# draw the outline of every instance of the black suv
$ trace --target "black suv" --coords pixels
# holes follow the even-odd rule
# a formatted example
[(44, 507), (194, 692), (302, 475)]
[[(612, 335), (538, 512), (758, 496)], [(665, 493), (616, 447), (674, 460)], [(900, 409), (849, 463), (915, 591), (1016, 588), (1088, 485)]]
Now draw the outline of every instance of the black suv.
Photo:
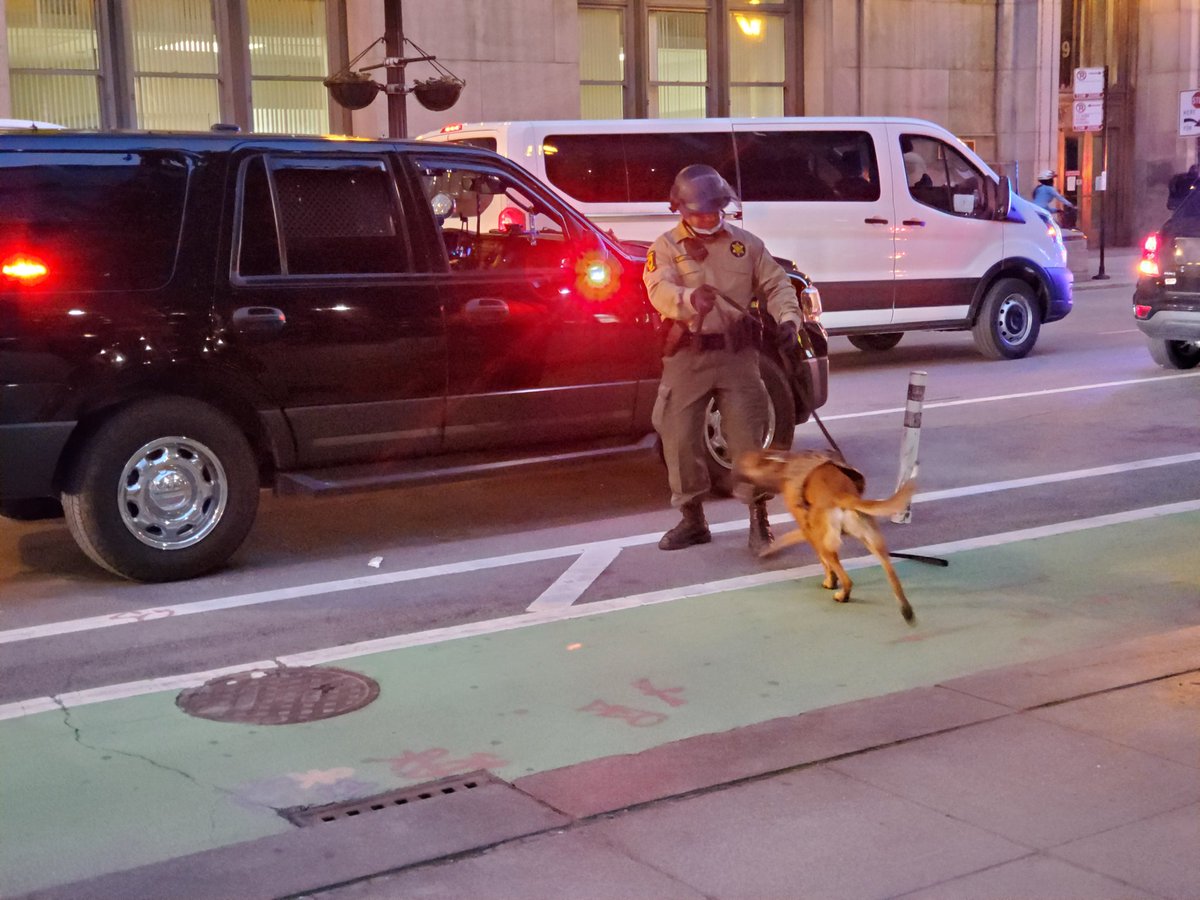
[(1200, 364), (1200, 190), (1193, 190), (1177, 208), (1159, 232), (1149, 235), (1143, 245), (1138, 280), (1133, 299), (1137, 327), (1147, 336), (1150, 355), (1162, 367), (1170, 369), (1190, 369)]
[[(371, 463), (385, 473), (434, 455), (637, 443), (647, 437), (661, 364), (658, 318), (645, 296), (637, 248), (619, 245), (521, 169), (487, 150), (421, 143), (203, 134), (61, 133), (0, 134), (0, 512), (17, 518), (62, 510), (76, 542), (95, 562), (117, 574), (146, 582), (191, 577), (223, 564), (242, 542), (255, 517), (260, 489), (306, 472)], [(786, 377), (777, 356), (761, 361), (774, 408), (767, 444), (790, 445), (795, 427), (826, 400), (827, 359), (816, 291), (792, 272), (809, 320), (806, 352)], [(716, 415), (706, 428), (715, 471), (728, 474)]]

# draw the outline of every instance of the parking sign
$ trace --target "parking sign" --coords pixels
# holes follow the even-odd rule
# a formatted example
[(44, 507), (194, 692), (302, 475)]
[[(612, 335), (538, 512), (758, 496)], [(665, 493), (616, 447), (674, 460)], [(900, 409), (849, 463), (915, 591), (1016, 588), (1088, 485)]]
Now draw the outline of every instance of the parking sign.
[(1180, 113), (1179, 126), (1179, 136), (1200, 136), (1200, 88), (1181, 92), (1179, 106)]
[(1073, 118), (1072, 129), (1077, 132), (1103, 131), (1104, 123), (1104, 104), (1102, 99), (1076, 99), (1072, 102)]

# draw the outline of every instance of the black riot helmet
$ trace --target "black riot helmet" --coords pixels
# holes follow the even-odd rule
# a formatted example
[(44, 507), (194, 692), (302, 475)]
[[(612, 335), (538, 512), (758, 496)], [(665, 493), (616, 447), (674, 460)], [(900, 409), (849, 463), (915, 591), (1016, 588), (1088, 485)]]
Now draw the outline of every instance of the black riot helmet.
[(711, 166), (700, 164), (693, 164), (684, 168), (677, 174), (670, 191), (670, 210), (683, 214), (720, 212), (736, 198), (733, 190), (726, 180)]

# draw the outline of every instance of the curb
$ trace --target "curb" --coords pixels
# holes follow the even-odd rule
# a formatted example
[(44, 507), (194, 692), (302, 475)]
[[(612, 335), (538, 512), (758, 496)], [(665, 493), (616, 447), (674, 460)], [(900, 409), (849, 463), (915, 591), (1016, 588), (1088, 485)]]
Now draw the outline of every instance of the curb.
[(981, 672), (940, 683), (675, 742), (635, 754), (609, 757), (522, 777), (511, 783), (492, 783), (430, 803), (418, 803), (203, 852), (23, 895), (30, 900), (81, 898), (214, 900), (295, 896), (341, 886), (419, 866), (469, 856), (513, 841), (584, 825), (598, 817), (629, 813), (656, 803), (729, 788), (786, 772), (918, 739), (932, 739), (973, 725), (1195, 671), (1200, 657), (1200, 625), (1114, 645)]

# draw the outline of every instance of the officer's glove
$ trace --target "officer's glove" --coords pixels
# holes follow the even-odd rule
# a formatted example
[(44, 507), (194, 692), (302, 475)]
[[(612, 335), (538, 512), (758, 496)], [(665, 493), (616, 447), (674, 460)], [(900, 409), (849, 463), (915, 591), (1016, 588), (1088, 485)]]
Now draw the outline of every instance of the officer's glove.
[(702, 317), (707, 315), (714, 307), (718, 298), (718, 292), (711, 285), (705, 284), (696, 288), (693, 292), (691, 298), (691, 303), (698, 315)]
[(777, 335), (778, 348), (785, 353), (789, 353), (793, 352), (797, 349), (799, 340), (799, 333), (798, 326), (793, 320), (786, 320), (778, 324)]

